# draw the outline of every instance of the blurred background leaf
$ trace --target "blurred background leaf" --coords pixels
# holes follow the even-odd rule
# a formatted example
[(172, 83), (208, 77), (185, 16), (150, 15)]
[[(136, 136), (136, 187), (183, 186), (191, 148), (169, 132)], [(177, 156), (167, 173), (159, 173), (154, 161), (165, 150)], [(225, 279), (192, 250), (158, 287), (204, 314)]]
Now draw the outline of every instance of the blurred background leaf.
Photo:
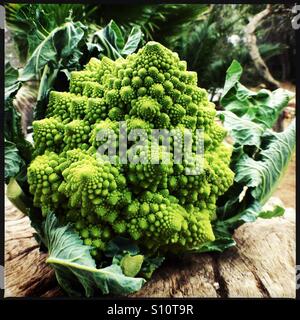
[[(245, 44), (244, 33), (245, 27), (253, 16), (264, 9), (266, 5), (235, 4), (219, 5), (197, 4), (149, 4), (145, 5), (111, 4), (62, 4), (58, 5), (48, 4), (6, 4), (7, 25), (13, 35), (20, 61), (24, 64), (41, 41), (53, 30), (71, 17), (74, 22), (79, 21), (88, 28), (89, 48), (95, 32), (101, 30), (102, 35), (106, 26), (113, 20), (118, 27), (117, 35), (119, 39), (112, 47), (117, 47), (125, 41), (137, 26), (143, 35), (142, 44), (150, 40), (154, 40), (160, 42), (179, 54), (181, 58), (187, 60), (188, 68), (198, 73), (199, 85), (210, 91), (212, 100), (218, 101), (220, 97), (214, 97), (223, 86), (224, 75), (232, 60), (237, 59), (244, 67), (243, 80), (248, 86), (257, 86), (264, 82), (257, 72), (249, 55), (249, 51)], [(277, 80), (295, 82), (295, 34), (290, 22), (292, 16), (291, 5), (272, 5), (272, 14), (267, 17), (256, 30), (259, 52)], [(96, 42), (92, 47), (100, 50), (102, 44)], [(111, 49), (110, 55), (117, 56), (118, 52)], [(110, 31), (117, 29), (110, 24)], [(105, 55), (106, 51), (100, 54)], [(128, 54), (128, 51), (122, 53)]]

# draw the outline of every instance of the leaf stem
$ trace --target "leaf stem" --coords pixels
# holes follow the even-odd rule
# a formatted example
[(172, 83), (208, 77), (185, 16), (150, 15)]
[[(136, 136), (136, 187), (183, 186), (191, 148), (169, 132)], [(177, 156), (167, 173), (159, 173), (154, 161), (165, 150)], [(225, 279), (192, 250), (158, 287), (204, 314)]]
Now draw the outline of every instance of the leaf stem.
[(46, 64), (43, 70), (42, 76), (41, 79), (38, 93), (37, 100), (38, 101), (42, 100), (43, 91), (44, 85), (45, 80), (46, 82), (47, 76), (47, 75), (49, 68), (48, 64)]

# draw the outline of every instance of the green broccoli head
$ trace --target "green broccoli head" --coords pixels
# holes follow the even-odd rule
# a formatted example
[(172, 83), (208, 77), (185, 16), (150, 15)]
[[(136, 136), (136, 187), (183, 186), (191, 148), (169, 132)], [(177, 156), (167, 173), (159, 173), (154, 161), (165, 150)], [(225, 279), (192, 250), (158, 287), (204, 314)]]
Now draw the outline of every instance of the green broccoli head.
[[(108, 241), (119, 234), (129, 237), (151, 250), (188, 250), (201, 247), (204, 242), (215, 240), (211, 223), (216, 217), (216, 201), (233, 183), (233, 173), (230, 169), (231, 148), (223, 142), (227, 132), (216, 121), (215, 105), (209, 101), (207, 92), (197, 86), (197, 73), (188, 71), (186, 62), (180, 60), (178, 55), (156, 42), (150, 41), (135, 54), (113, 61), (105, 57), (101, 59), (92, 58), (83, 71), (71, 72), (70, 92), (51, 91), (47, 113), (47, 118), (34, 122), (35, 157), (28, 170), (28, 180), (35, 204), (45, 214), (53, 208), (66, 223), (71, 222), (86, 244), (93, 247), (92, 253), (95, 259), (99, 258)], [(134, 129), (141, 129), (148, 134), (154, 129), (168, 130), (174, 133), (167, 137), (170, 147), (160, 145), (162, 138), (146, 137), (147, 144), (137, 148), (134, 140), (126, 139), (119, 133), (122, 129), (129, 136), (135, 133)], [(98, 156), (103, 144), (116, 147), (115, 162), (108, 162), (107, 151)], [(203, 158), (197, 152), (197, 136), (203, 134)], [(122, 154), (117, 152), (125, 146), (127, 150)], [(189, 150), (184, 149), (182, 145), (183, 139)], [(180, 154), (185, 156), (183, 161), (178, 161)], [(148, 162), (154, 157), (157, 163)], [(99, 136), (101, 130), (107, 133)], [(128, 162), (121, 162), (123, 156)]]
[(41, 208), (43, 215), (46, 215), (47, 211), (56, 208), (60, 206), (60, 201), (64, 201), (63, 196), (58, 190), (63, 180), (62, 179), (60, 168), (60, 165), (65, 159), (54, 152), (46, 151), (43, 155), (37, 156), (30, 165), (28, 169), (28, 182), (30, 186), (30, 191), (34, 196), (34, 205)]

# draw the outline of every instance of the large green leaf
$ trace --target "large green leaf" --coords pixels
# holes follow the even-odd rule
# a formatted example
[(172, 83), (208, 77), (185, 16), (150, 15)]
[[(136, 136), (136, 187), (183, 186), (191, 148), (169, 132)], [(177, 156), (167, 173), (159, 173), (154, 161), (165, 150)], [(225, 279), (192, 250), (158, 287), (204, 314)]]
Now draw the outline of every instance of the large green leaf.
[(271, 128), (276, 122), (278, 117), (287, 105), (291, 97), (287, 90), (279, 89), (272, 92), (264, 89), (257, 92), (253, 92), (242, 85), (239, 81), (243, 70), (240, 64), (235, 59), (227, 70), (224, 88), (221, 100), (221, 104), (226, 110), (234, 113), (238, 116), (244, 119), (250, 120), (261, 125), (265, 128)]
[(34, 118), (39, 119), (44, 118), (48, 102), (48, 97), (49, 93), (59, 81), (58, 90), (67, 85), (68, 79), (63, 82), (59, 76), (63, 73), (62, 70), (66, 70), (70, 71), (80, 69), (80, 59), (83, 54), (83, 48), (85, 44), (85, 32), (87, 28), (80, 22), (67, 21), (61, 26), (55, 28), (46, 36), (40, 41), (21, 73), (19, 80), (22, 81), (26, 81), (33, 78), (40, 78), (40, 82), (36, 107), (34, 111)]
[(216, 226), (219, 228), (223, 228), (223, 230), (228, 230), (229, 232), (233, 230), (242, 224), (248, 222), (254, 222), (257, 218), (262, 209), (262, 207), (259, 202), (253, 199), (247, 203), (247, 207), (229, 218), (221, 221), (217, 221)]
[(263, 211), (259, 213), (259, 217), (265, 219), (270, 219), (274, 217), (278, 217), (283, 216), (283, 215), (285, 211), (282, 207), (278, 206), (276, 206), (271, 210)]
[(261, 137), (265, 130), (262, 125), (258, 124), (246, 119), (239, 117), (234, 113), (230, 111), (218, 111), (220, 118), (223, 122), (224, 127), (228, 130), (229, 135), (234, 139), (234, 143), (244, 146), (245, 145), (250, 145), (259, 146), (261, 142)]
[(243, 72), (243, 69), (239, 62), (235, 60), (233, 60), (231, 64), (226, 73), (225, 83), (224, 85), (222, 97), (222, 100), (224, 100), (230, 90), (234, 88), (236, 84), (238, 84), (239, 81)]
[(18, 91), (21, 86), (21, 83), (18, 79), (19, 72), (8, 63), (5, 65), (5, 91), (4, 114), (4, 127), (5, 149), (5, 174), (6, 178), (11, 177), (15, 177), (19, 174), (24, 163), (28, 164), (31, 159), (32, 145), (26, 140), (22, 131), (21, 120), (21, 115), (14, 106), (13, 102)]
[(59, 55), (59, 57), (63, 58), (67, 58), (73, 55), (74, 54), (74, 50), (77, 51), (77, 49), (79, 42), (83, 39), (85, 32), (86, 28), (80, 21), (74, 23), (72, 22), (66, 22), (54, 35), (55, 46)]
[[(252, 122), (253, 126), (251, 128), (251, 121), (242, 120), (241, 123), (246, 123), (244, 130), (249, 132), (245, 134), (242, 127), (240, 132), (235, 129), (239, 128), (238, 117), (233, 117), (231, 112), (223, 112), (225, 119), (229, 115), (227, 126), (232, 126), (233, 130), (230, 131), (235, 142), (231, 165), (231, 167), (235, 173), (234, 183), (223, 196), (218, 199), (218, 204), (217, 212), (220, 219), (231, 217), (237, 218), (250, 216), (256, 218), (254, 212), (258, 213), (262, 206), (270, 197), (280, 181), (294, 151), (295, 145), (295, 125), (294, 120), (284, 132), (277, 133), (270, 130), (262, 131), (258, 130), (257, 124)], [(243, 139), (249, 135), (249, 139)], [(253, 131), (253, 137), (250, 136)]]
[(259, 202), (253, 199), (253, 202), (244, 210), (228, 219), (224, 220), (218, 220), (213, 223), (213, 228), (216, 240), (204, 244), (196, 251), (200, 253), (205, 252), (222, 252), (227, 249), (236, 245), (235, 241), (232, 236), (234, 230), (241, 225), (245, 223), (254, 222), (257, 218), (270, 219), (274, 217), (279, 217), (283, 215), (285, 211), (282, 207), (278, 206), (274, 206), (273, 210), (263, 211), (261, 206)]
[(60, 3), (59, 5), (53, 4), (9, 4), (5, 3), (6, 11), (6, 20), (8, 29), (10, 30), (15, 44), (18, 50), (19, 59), (23, 62), (28, 61), (28, 55), (30, 56), (36, 48), (52, 30), (66, 22), (66, 19), (72, 17), (74, 21), (79, 21), (85, 25), (92, 12), (96, 10), (98, 6), (78, 4), (64, 4)]
[(27, 81), (31, 79), (36, 78), (39, 74), (41, 69), (47, 64), (51, 63), (55, 63), (56, 59), (57, 53), (53, 39), (53, 32), (49, 36), (44, 39), (34, 51), (21, 73), (19, 80), (22, 81)]
[(46, 65), (53, 64), (54, 68), (59, 68), (61, 63), (62, 63), (62, 59), (70, 58), (74, 53), (77, 48), (78, 43), (80, 42), (84, 35), (84, 31), (86, 28), (79, 22), (74, 22), (69, 21), (61, 26), (56, 28), (50, 32), (36, 48), (22, 71), (19, 80), (22, 81), (26, 81), (36, 77)]
[(104, 28), (103, 27), (103, 32), (110, 43), (119, 51), (123, 48), (125, 43), (124, 38), (122, 34), (122, 32), (118, 25), (112, 20), (111, 20), (108, 25)]
[(18, 79), (19, 73), (17, 69), (13, 68), (9, 62), (5, 64), (5, 101), (10, 97), (16, 94), (16, 92), (20, 89), (21, 85), (21, 83)]
[(143, 35), (139, 26), (134, 26), (131, 31), (125, 44), (121, 52), (122, 56), (126, 56), (136, 51), (141, 40)]
[(148, 255), (144, 256), (144, 261), (140, 272), (141, 276), (146, 277), (144, 278), (149, 279), (151, 278), (154, 271), (161, 266), (161, 265), (165, 259), (165, 257), (161, 256), (153, 256), (155, 257), (147, 256)]
[(271, 128), (276, 122), (279, 116), (288, 104), (291, 96), (286, 90), (282, 89), (278, 89), (272, 92), (263, 89), (259, 91), (256, 95), (252, 97), (253, 109), (249, 108), (249, 112), (245, 115), (250, 119), (257, 123), (262, 124), (266, 128)]
[(147, 279), (150, 279), (153, 273), (161, 264), (165, 258), (157, 255), (151, 256), (147, 253), (141, 252), (138, 246), (135, 241), (122, 237), (118, 236), (110, 241), (106, 246), (105, 255), (108, 257), (113, 258), (113, 263), (121, 266), (125, 274), (129, 275), (124, 268), (124, 259), (128, 259), (126, 260), (129, 261), (129, 265), (139, 272), (139, 274)]
[(116, 25), (112, 20), (107, 26), (100, 30), (94, 33), (93, 38), (93, 43), (95, 43), (99, 45), (102, 49), (101, 55), (104, 55), (114, 60), (115, 60), (121, 57), (120, 48), (118, 46), (122, 43), (124, 43), (124, 39), (120, 29), (115, 27)]
[(278, 133), (267, 130), (265, 134), (262, 137), (261, 150), (255, 158), (250, 157), (246, 154), (243, 154), (236, 166), (235, 177), (235, 181), (251, 188), (251, 193), (254, 198), (262, 204), (264, 204), (276, 187), (284, 173), (287, 166), (294, 151), (296, 142), (295, 129), (295, 120), (294, 120), (285, 131)]
[(218, 219), (213, 225), (216, 241), (207, 244), (201, 249), (207, 251), (213, 250), (222, 251), (230, 243), (231, 235), (234, 229), (246, 222), (254, 222), (258, 217), (269, 218), (282, 215), (284, 208), (276, 208), (272, 211), (262, 211), (262, 207), (270, 197), (280, 181), (295, 149), (295, 119), (284, 132), (276, 133), (270, 129), (277, 120), (282, 110), (288, 103), (290, 95), (282, 90), (277, 90), (273, 92), (262, 90), (258, 93), (252, 92), (239, 83), (243, 68), (234, 60), (227, 72), (222, 100), (222, 104), (226, 110), (219, 112), (219, 116), (233, 141), (233, 151), (230, 165), (235, 174), (234, 183), (225, 194), (218, 198), (217, 205), (217, 213)]
[(278, 217), (283, 215), (285, 210), (281, 206), (276, 206), (271, 210), (264, 211), (261, 205), (258, 201), (254, 200), (251, 205), (249, 205), (247, 209), (232, 217), (228, 219), (221, 221), (216, 222), (215, 228), (219, 234), (222, 229), (223, 236), (231, 232), (239, 226), (243, 224), (249, 222), (254, 222), (258, 218), (269, 219), (274, 217)]
[(21, 122), (21, 116), (14, 106), (13, 101), (14, 97), (10, 97), (5, 101), (4, 114), (4, 136), (7, 141), (14, 143), (19, 151), (20, 157), (28, 164), (31, 160), (32, 149), (32, 145), (26, 140), (24, 135), (22, 131)]
[[(259, 149), (261, 142), (261, 138), (265, 130), (261, 125), (239, 117), (235, 114), (229, 111), (220, 111), (218, 114), (233, 141), (233, 151), (231, 159), (231, 168), (236, 174), (237, 170), (236, 166), (244, 155), (253, 156)], [(217, 213), (219, 218), (222, 220), (233, 215), (237, 215), (240, 213), (245, 211), (248, 207), (252, 205), (253, 197), (249, 194), (248, 187), (242, 183), (234, 182), (234, 183), (225, 194), (218, 199)], [(244, 197), (240, 197), (244, 194)]]
[(213, 229), (215, 237), (215, 241), (208, 242), (202, 245), (197, 252), (209, 252), (213, 251), (222, 252), (227, 249), (236, 245), (235, 241), (232, 237), (233, 230), (244, 223), (248, 222), (252, 222), (256, 220), (258, 216), (261, 209), (260, 204), (256, 201), (251, 202), (253, 203), (248, 203), (248, 207), (246, 209), (239, 212), (235, 209), (236, 214), (234, 214), (231, 218), (222, 220), (223, 219), (219, 219), (213, 222)]
[(105, 250), (105, 255), (108, 257), (114, 257), (128, 253), (132, 254), (130, 255), (135, 255), (139, 253), (139, 248), (136, 243), (129, 239), (119, 236), (117, 237), (116, 237), (110, 241), (108, 243)]
[(102, 293), (103, 294), (127, 294), (139, 290), (146, 281), (142, 278), (138, 278), (128, 277), (124, 275), (120, 266), (115, 264), (101, 269), (97, 269), (95, 263), (90, 254), (90, 247), (83, 245), (82, 241), (77, 234), (73, 231), (69, 225), (65, 226), (60, 226), (54, 214), (49, 212), (46, 218), (44, 227), (45, 241), (49, 251), (49, 256), (46, 263), (51, 264), (55, 271), (56, 277), (60, 285), (69, 295), (76, 296), (80, 296), (84, 291), (84, 295), (88, 297)]
[(104, 55), (114, 60), (115, 60), (121, 57), (125, 57), (128, 55), (133, 53), (138, 47), (142, 39), (142, 34), (140, 26), (134, 26), (131, 31), (126, 42), (125, 41), (123, 34), (121, 30), (115, 22), (112, 19), (109, 24), (102, 29), (94, 33), (92, 42), (100, 47), (102, 52), (101, 53), (102, 57)]
[[(226, 111), (219, 112), (219, 116), (233, 141), (233, 152), (231, 160), (231, 167), (235, 174), (235, 179), (234, 183), (225, 194), (218, 199), (217, 208), (218, 218), (223, 219), (234, 217), (240, 219), (240, 217), (255, 217), (254, 211), (258, 213), (262, 205), (270, 196), (280, 180), (285, 168), (288, 163), (295, 144), (295, 129), (293, 124), (285, 133), (276, 133), (268, 129), (277, 119), (283, 106), (287, 105), (288, 99), (283, 98), (288, 94), (278, 91), (253, 93), (239, 83), (242, 72), (242, 68), (237, 61), (233, 61), (232, 65), (227, 72), (223, 98), (223, 103), (226, 107)], [(277, 110), (272, 114), (271, 109)], [(255, 97), (255, 103), (253, 103), (253, 97)]]
[(237, 244), (236, 243), (232, 237), (231, 233), (229, 231), (225, 236), (223, 235), (219, 235), (214, 231), (216, 239), (215, 241), (208, 242), (203, 244), (198, 250), (196, 250), (194, 251), (198, 253), (213, 252), (222, 252), (231, 247), (233, 247)]
[(23, 161), (19, 154), (19, 151), (14, 143), (5, 140), (5, 179), (11, 178), (12, 177), (16, 177), (20, 171), (23, 164)]

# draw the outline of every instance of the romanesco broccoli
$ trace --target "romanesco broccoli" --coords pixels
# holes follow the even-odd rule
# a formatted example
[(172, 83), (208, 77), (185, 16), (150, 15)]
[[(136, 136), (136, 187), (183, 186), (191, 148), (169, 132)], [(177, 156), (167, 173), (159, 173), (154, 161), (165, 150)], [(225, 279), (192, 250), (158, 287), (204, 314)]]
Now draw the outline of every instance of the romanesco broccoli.
[[(216, 200), (233, 184), (233, 173), (229, 168), (231, 149), (222, 142), (227, 133), (215, 120), (216, 113), (214, 104), (210, 102), (206, 91), (197, 86), (197, 73), (188, 71), (186, 62), (179, 59), (178, 55), (156, 42), (149, 42), (135, 54), (113, 61), (107, 58), (98, 59), (92, 58), (83, 71), (75, 71), (71, 73), (70, 92), (51, 92), (46, 118), (33, 123), (35, 148), (34, 159), (28, 169), (28, 180), (31, 192), (34, 196), (34, 204), (41, 209), (45, 216), (49, 210), (54, 210), (63, 221), (73, 223), (74, 227), (85, 243), (93, 248), (91, 253), (96, 259), (100, 257), (108, 241), (117, 235), (129, 236), (150, 250), (187, 250), (200, 247), (205, 242), (214, 240), (211, 221), (216, 218)], [(133, 142), (123, 141), (118, 131), (125, 125), (128, 135), (135, 129), (143, 129), (147, 132), (154, 128), (171, 130), (176, 129), (176, 134), (169, 138), (170, 149), (157, 145), (154, 153), (159, 163), (121, 162), (118, 153), (114, 164), (98, 156), (96, 150), (105, 142), (119, 148), (128, 143), (125, 156), (135, 160), (137, 155), (149, 159), (149, 150), (145, 147), (136, 152)], [(197, 170), (202, 160), (197, 158), (195, 141), (196, 129), (202, 129), (204, 133), (204, 149), (203, 170), (196, 174), (187, 174), (186, 169)], [(192, 151), (182, 163), (175, 162), (174, 151), (182, 151), (180, 142), (187, 128), (193, 133), (187, 143)], [(111, 134), (100, 139), (96, 134), (102, 129), (110, 129)], [(159, 161), (164, 157), (170, 157), (170, 162), (166, 164)], [(146, 144), (154, 146), (156, 142), (149, 139)]]

